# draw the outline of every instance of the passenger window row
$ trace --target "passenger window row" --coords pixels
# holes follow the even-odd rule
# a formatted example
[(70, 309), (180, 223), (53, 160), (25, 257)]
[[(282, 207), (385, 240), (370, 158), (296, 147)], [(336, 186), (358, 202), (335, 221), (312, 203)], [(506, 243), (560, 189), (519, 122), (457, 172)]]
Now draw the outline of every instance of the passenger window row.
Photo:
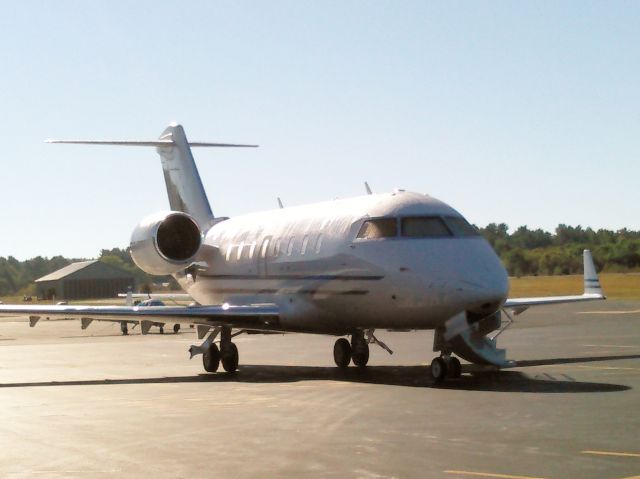
[[(260, 250), (260, 258), (272, 257), (276, 258), (280, 256), (293, 256), (296, 244), (296, 236), (288, 238), (278, 238), (272, 242), (270, 237), (263, 240)], [(257, 242), (255, 241), (250, 243), (244, 242), (237, 244), (229, 244), (227, 248), (225, 257), (227, 261), (236, 260), (252, 260), (255, 254)], [(323, 243), (323, 235), (319, 234), (315, 236), (304, 235), (302, 241), (299, 252), (300, 256), (312, 253), (319, 254)], [(270, 242), (273, 246), (270, 249)]]
[(365, 221), (359, 231), (356, 237), (358, 239), (377, 239), (398, 237), (419, 238), (457, 237), (478, 236), (479, 232), (462, 217), (447, 216), (443, 217), (437, 216), (416, 216), (414, 217), (388, 218), (378, 218)]

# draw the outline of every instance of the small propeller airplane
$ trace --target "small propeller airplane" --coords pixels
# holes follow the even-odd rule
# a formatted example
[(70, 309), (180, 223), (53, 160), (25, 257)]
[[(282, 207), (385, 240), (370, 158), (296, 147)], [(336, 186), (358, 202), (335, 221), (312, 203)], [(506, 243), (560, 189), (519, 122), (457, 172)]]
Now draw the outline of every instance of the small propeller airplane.
[(156, 141), (47, 140), (52, 143), (140, 146), (155, 147), (161, 160), (171, 210), (156, 212), (141, 221), (131, 235), (131, 255), (136, 264), (148, 274), (173, 275), (194, 304), (187, 307), (168, 305), (156, 306), (0, 305), (0, 315), (28, 315), (32, 326), (41, 318), (80, 318), (84, 326), (95, 320), (139, 322), (143, 331), (154, 325), (167, 323), (195, 325), (201, 344), (189, 347), (190, 356), (201, 355), (205, 371), (216, 372), (221, 364), (228, 373), (238, 369), (239, 355), (233, 337), (246, 332), (304, 332), (338, 336), (332, 352), (337, 367), (368, 365), (369, 345), (376, 344), (392, 354), (391, 349), (375, 335), (375, 331), (435, 330), (433, 350), (440, 353), (429, 366), (435, 383), (461, 376), (461, 364), (456, 355), (470, 362), (505, 368), (513, 364), (496, 345), (496, 338), (513, 320), (513, 316), (533, 306), (605, 299), (590, 252), (584, 250), (584, 291), (583, 295), (509, 299), (507, 271), (487, 241), (454, 208), (430, 196), (401, 190), (375, 195), (366, 184), (367, 195), (295, 207), (287, 207), (230, 218), (214, 217), (191, 152), (191, 147), (256, 147), (239, 144), (189, 142), (181, 125), (172, 123)]

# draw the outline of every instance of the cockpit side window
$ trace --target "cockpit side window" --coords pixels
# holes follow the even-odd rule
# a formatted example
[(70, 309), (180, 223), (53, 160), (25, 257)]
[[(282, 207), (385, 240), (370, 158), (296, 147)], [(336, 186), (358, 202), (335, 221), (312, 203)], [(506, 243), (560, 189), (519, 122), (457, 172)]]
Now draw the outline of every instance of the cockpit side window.
[(403, 237), (417, 237), (421, 238), (430, 237), (441, 237), (452, 236), (451, 232), (440, 217), (406, 217), (401, 219), (401, 229)]
[(480, 234), (478, 230), (473, 226), (467, 222), (467, 220), (461, 217), (446, 217), (445, 220), (449, 228), (455, 236), (479, 236)]
[(397, 237), (397, 220), (394, 218), (380, 218), (365, 221), (361, 227), (356, 237), (358, 239), (376, 239), (393, 237)]

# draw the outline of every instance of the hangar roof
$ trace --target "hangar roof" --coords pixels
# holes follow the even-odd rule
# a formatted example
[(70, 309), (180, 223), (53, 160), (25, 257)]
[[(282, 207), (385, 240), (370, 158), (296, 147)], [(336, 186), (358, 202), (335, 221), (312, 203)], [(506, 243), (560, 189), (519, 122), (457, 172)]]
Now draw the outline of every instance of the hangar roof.
[(67, 276), (87, 267), (88, 266), (97, 262), (97, 260), (91, 260), (87, 261), (72, 263), (58, 270), (51, 273), (40, 278), (35, 280), (35, 282), (48, 281), (53, 281), (61, 279)]
[[(132, 276), (127, 272), (108, 264), (102, 263), (98, 260), (85, 261), (73, 263), (40, 278), (35, 280), (35, 282), (57, 281), (68, 277), (82, 271), (81, 275), (73, 279), (82, 279), (103, 278)], [(89, 267), (96, 265), (90, 272)]]

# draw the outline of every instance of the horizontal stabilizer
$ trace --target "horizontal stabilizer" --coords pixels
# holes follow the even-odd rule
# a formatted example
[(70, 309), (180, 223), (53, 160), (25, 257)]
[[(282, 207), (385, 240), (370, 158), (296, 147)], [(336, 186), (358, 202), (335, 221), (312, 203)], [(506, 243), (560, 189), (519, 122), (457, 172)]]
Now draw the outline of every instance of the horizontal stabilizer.
[[(66, 140), (48, 139), (44, 142), (55, 144), (78, 144), (101, 145), (130, 146), (164, 147), (175, 145), (175, 142), (171, 140), (153, 140), (149, 141), (143, 140)], [(223, 143), (201, 142), (188, 142), (190, 147), (245, 147), (254, 148), (259, 145)]]
[(160, 156), (171, 210), (187, 213), (195, 219), (199, 227), (204, 231), (213, 225), (215, 219), (206, 194), (191, 151), (191, 147), (255, 148), (259, 145), (247, 144), (208, 142), (189, 142), (182, 126), (174, 122), (165, 129), (157, 140), (105, 140), (83, 139), (47, 139), (46, 143), (63, 144), (133, 146), (155, 147)]

